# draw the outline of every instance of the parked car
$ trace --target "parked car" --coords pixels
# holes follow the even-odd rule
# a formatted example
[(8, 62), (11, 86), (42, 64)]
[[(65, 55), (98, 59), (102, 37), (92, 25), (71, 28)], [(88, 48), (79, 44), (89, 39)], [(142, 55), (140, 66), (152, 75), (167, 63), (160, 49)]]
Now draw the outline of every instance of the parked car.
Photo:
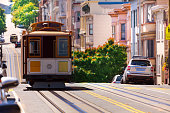
[(5, 41), (5, 39), (4, 38), (0, 38), (0, 43), (4, 43)]
[(20, 24), (16, 26), (19, 28), (24, 28), (24, 25)]
[(121, 80), (121, 83), (127, 83), (132, 82), (136, 83), (141, 82), (147, 82), (149, 84), (154, 84), (154, 68), (151, 63), (150, 60), (145, 57), (141, 56), (134, 56), (129, 62), (129, 63), (124, 72), (123, 76)]
[(12, 43), (16, 43), (18, 40), (18, 36), (15, 34), (11, 34), (10, 37), (10, 42)]
[(0, 65), (0, 77), (6, 77), (7, 75), (7, 71), (6, 73), (7, 66), (5, 61), (3, 61)]
[(21, 113), (21, 111), (19, 105), (18, 105), (16, 100), (14, 103), (8, 100), (7, 97), (9, 96), (8, 94), (8, 90), (9, 88), (13, 88), (19, 85), (19, 83), (17, 79), (18, 78), (6, 77), (2, 77), (1, 80), (0, 85), (1, 83), (0, 88), (0, 95), (1, 93), (0, 98), (0, 103), (1, 101), (0, 106), (0, 113)]
[(115, 75), (113, 78), (112, 83), (121, 83), (122, 75)]
[(21, 41), (15, 43), (15, 48), (20, 47), (21, 47)]

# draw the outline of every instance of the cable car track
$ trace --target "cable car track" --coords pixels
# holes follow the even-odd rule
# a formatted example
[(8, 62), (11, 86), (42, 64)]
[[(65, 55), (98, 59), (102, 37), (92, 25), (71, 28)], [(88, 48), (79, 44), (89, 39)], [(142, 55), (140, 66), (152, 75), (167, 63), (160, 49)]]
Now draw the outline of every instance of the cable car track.
[[(87, 84), (88, 86), (93, 87), (96, 89), (102, 90), (112, 94), (120, 96), (134, 101), (142, 103), (145, 105), (151, 106), (157, 109), (159, 109), (163, 110), (167, 112), (170, 112), (170, 110), (162, 108), (163, 107), (156, 106), (149, 103), (144, 102), (137, 99), (132, 98), (118, 93), (115, 93), (115, 92), (104, 89), (97, 87), (98, 85), (96, 85), (96, 86), (89, 84)], [(161, 104), (163, 104), (163, 102), (158, 103)], [(98, 86), (102, 87), (102, 86), (102, 85), (100, 85)], [(107, 86), (103, 86), (104, 88), (105, 87)], [(167, 104), (168, 106), (170, 105), (168, 104)], [(109, 88), (108, 87), (108, 89), (109, 89)], [(153, 99), (152, 98), (152, 100), (153, 100)], [(156, 100), (155, 101), (156, 103)]]
[(69, 93), (64, 91), (64, 93), (79, 101), (89, 106), (97, 111), (101, 113), (105, 113), (104, 112), (97, 108), (93, 106), (82, 100)]
[(167, 101), (170, 101), (170, 99), (168, 99), (156, 96), (144, 93), (132, 90), (130, 90), (123, 88), (113, 86), (109, 86), (112, 87), (119, 88), (120, 89), (128, 91), (137, 93), (141, 94), (155, 98)]
[[(72, 102), (64, 97), (60, 94), (56, 93), (58, 92), (53, 91), (49, 91), (50, 93), (56, 97), (61, 100), (75, 110), (80, 113), (88, 113), (82, 109), (78, 106), (73, 103), (75, 102)], [(94, 106), (90, 104), (94, 104), (92, 103), (88, 102), (90, 103), (84, 102), (88, 100), (85, 100), (81, 98), (81, 99), (73, 95), (72, 94), (65, 91), (63, 91), (61, 92), (69, 96), (74, 99), (75, 99), (84, 104), (90, 107), (96, 111), (100, 113), (103, 113), (107, 111), (108, 112), (110, 112), (106, 110), (102, 111), (103, 110), (100, 110), (104, 108), (99, 109), (96, 107), (95, 106), (97, 105)], [(65, 112), (62, 108), (57, 105), (50, 99), (44, 94), (40, 91), (37, 92), (50, 103), (58, 110), (62, 113), (66, 113)]]
[(62, 113), (65, 113), (62, 109), (53, 102), (46, 96), (41, 92), (39, 91), (37, 92), (40, 94), (50, 103), (58, 110)]

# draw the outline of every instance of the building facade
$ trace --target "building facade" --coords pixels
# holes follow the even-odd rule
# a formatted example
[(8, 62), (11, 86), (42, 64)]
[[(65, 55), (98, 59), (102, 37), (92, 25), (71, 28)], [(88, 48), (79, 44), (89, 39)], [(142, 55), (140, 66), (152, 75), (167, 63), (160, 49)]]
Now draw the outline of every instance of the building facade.
[(112, 37), (114, 38), (114, 42), (119, 45), (121, 45), (122, 44), (127, 46), (127, 60), (128, 62), (131, 58), (131, 29), (129, 29), (131, 26), (131, 7), (130, 3), (126, 4), (123, 4), (121, 8), (117, 9), (115, 9), (111, 12), (109, 12), (109, 14), (112, 18)]
[[(151, 12), (151, 7), (155, 5), (156, 1), (157, 0), (141, 0), (140, 7), (139, 6), (139, 2), (137, 2), (137, 35), (137, 48), (134, 48), (138, 50), (138, 55), (146, 56), (151, 62), (155, 70), (154, 72), (156, 72), (156, 25), (155, 20)], [(140, 21), (139, 23), (139, 19), (140, 17)], [(141, 27), (140, 25), (141, 22)], [(140, 12), (140, 14), (138, 13)], [(140, 33), (139, 31), (140, 29)], [(140, 11), (139, 10), (140, 8)]]
[(168, 69), (166, 65), (168, 64), (167, 57), (168, 59), (168, 42), (165, 37), (165, 31), (166, 27), (168, 24), (168, 15), (167, 17), (168, 9), (168, 0), (163, 0), (165, 1), (159, 0), (157, 0), (156, 3), (156, 5), (152, 7), (152, 15), (156, 16), (155, 17), (156, 27), (156, 72), (157, 84), (168, 84), (169, 80), (168, 82), (169, 77), (168, 73)]
[(107, 40), (108, 38), (112, 37), (112, 26), (111, 24), (112, 20), (110, 16), (109, 17), (108, 12), (112, 11), (115, 8), (120, 8), (123, 3), (127, 3), (125, 2), (106, 2), (90, 1), (86, 1), (81, 4), (81, 23), (80, 28), (81, 46), (81, 50), (83, 51), (87, 48), (98, 47), (99, 45), (103, 45)]
[(137, 0), (132, 0), (130, 1), (131, 7), (131, 56), (138, 55), (138, 51), (137, 40), (137, 35), (136, 34), (138, 33), (137, 28), (137, 19), (138, 21), (137, 14)]

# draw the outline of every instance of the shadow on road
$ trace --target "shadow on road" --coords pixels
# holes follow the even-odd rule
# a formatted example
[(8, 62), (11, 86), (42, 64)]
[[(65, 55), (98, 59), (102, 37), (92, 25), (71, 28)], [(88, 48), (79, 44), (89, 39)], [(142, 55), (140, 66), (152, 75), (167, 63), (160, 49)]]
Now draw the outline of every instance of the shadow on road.
[(83, 87), (77, 87), (73, 86), (75, 87), (71, 87), (59, 88), (39, 88), (25, 87), (27, 88), (22, 90), (26, 91), (74, 91), (87, 90), (94, 90), (89, 88)]

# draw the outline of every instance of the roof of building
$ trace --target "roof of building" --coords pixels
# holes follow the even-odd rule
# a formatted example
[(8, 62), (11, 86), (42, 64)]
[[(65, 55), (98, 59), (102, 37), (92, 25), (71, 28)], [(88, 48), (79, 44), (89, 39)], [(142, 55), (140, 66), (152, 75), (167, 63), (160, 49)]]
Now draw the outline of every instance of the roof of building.
[(103, 5), (108, 5), (111, 4), (109, 5), (116, 4), (126, 4), (130, 2), (98, 2), (98, 4)]

